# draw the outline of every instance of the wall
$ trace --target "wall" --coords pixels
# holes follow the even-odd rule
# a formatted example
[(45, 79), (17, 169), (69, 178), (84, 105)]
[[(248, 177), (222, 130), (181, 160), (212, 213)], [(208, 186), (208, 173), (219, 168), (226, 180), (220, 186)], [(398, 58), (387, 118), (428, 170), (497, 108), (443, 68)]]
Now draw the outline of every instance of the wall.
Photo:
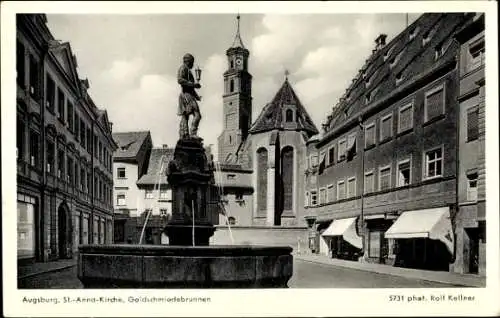
[(234, 242), (233, 244), (228, 227), (224, 226), (218, 226), (214, 234), (210, 240), (210, 245), (232, 245), (230, 244), (243, 245), (249, 244), (256, 245), (285, 246), (291, 246), (294, 250), (294, 252), (306, 252), (308, 248), (308, 231), (306, 227), (260, 227), (254, 226), (250, 227), (234, 226), (230, 227), (230, 228)]
[[(114, 209), (129, 209), (131, 216), (135, 216), (142, 211), (143, 211), (144, 207), (140, 206), (143, 199), (141, 196), (141, 192), (136, 185), (138, 172), (138, 166), (135, 164), (118, 162), (114, 162), (113, 164), (114, 196), (113, 201)], [(117, 196), (120, 194), (125, 194), (126, 198), (125, 203), (127, 204), (124, 206), (117, 206)], [(117, 174), (118, 168), (126, 168), (126, 179), (118, 179)]]

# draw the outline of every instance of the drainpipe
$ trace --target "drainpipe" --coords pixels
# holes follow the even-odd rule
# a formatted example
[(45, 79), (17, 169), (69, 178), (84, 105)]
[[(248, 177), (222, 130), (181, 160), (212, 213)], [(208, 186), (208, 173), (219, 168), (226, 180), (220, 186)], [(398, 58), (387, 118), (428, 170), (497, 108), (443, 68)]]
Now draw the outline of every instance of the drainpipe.
[(92, 243), (89, 244), (93, 244), (94, 232), (94, 218), (95, 200), (94, 202), (95, 195), (95, 191), (94, 187), (95, 183), (95, 178), (94, 157), (95, 148), (94, 145), (94, 130), (95, 120), (96, 119), (92, 118), (91, 129), (91, 146), (92, 144), (91, 151), (91, 169), (92, 175), (90, 196), (91, 208), (91, 216), (89, 224), (89, 232), (91, 237)]
[[(458, 112), (456, 121), (456, 131), (455, 152), (456, 162), (455, 181), (455, 206), (450, 215), (452, 227), (453, 243), (453, 250), (451, 262), (455, 264), (456, 256), (456, 250), (457, 246), (456, 241), (457, 236), (456, 233), (456, 218), (458, 214), (459, 210), (459, 187), (460, 165), (460, 135), (461, 111), (460, 104), (458, 98), (459, 94), (460, 93), (456, 94), (457, 98), (456, 101), (458, 105), (455, 109), (458, 109)], [(460, 58), (461, 46), (459, 42), (459, 52), (456, 56), (457, 63), (456, 64), (456, 71), (457, 73), (455, 77), (457, 79), (458, 93), (460, 90)], [(458, 42), (454, 39), (453, 41)]]
[[(40, 185), (40, 211), (41, 211), (39, 220), (40, 228), (38, 236), (40, 240), (37, 246), (41, 247), (38, 256), (40, 260), (44, 261), (45, 251), (45, 246), (44, 242), (45, 236), (45, 230), (44, 225), (45, 217), (44, 213), (45, 201), (46, 175), (46, 165), (45, 154), (46, 156), (45, 145), (46, 138), (45, 129), (45, 115), (46, 107), (44, 104), (44, 97), (45, 63), (49, 48), (49, 43), (43, 44), (41, 61), (39, 71), (39, 83), (37, 83), (39, 87), (39, 96), (38, 100), (40, 107), (41, 120), (40, 139), (40, 152), (39, 156), (41, 163), (42, 169), (41, 171), (42, 181)], [(49, 249), (50, 247), (50, 241), (49, 243)]]
[(362, 117), (358, 117), (358, 122), (361, 132), (360, 144), (362, 150), (360, 151), (361, 159), (361, 212), (360, 214), (361, 226), (362, 248), (363, 255), (362, 257), (364, 258), (366, 250), (365, 236), (365, 232), (364, 209), (364, 183), (365, 179), (364, 170), (365, 170), (364, 166), (365, 162), (364, 139), (364, 126), (362, 122)]

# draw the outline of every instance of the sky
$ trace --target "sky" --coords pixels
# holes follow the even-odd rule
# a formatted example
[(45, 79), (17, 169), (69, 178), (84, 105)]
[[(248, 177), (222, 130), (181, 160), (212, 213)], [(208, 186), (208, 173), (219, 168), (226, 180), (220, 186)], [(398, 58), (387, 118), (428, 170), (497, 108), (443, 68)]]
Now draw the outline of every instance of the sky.
[[(90, 85), (89, 93), (98, 107), (107, 110), (114, 132), (150, 130), (155, 148), (166, 144), (174, 148), (178, 138), (179, 118), (176, 114), (180, 88), (176, 81), (176, 73), (185, 53), (190, 52), (195, 56), (195, 64), (202, 68), (200, 94), (202, 98), (200, 105), (202, 118), (198, 135), (204, 139), (204, 145), (214, 144), (213, 151), (217, 154), (217, 138), (222, 131), (223, 115), (222, 111), (223, 73), (228, 67), (225, 51), (232, 45), (236, 31), (236, 14), (156, 14), (152, 15), (66, 14), (47, 14), (48, 25), (56, 40), (70, 43), (77, 60), (80, 78), (88, 78)], [(375, 45), (374, 40), (381, 33), (386, 33), (388, 42), (406, 27), (407, 14), (401, 13), (386, 14), (298, 14), (292, 15), (242, 14), (240, 24), (243, 43), (250, 52), (249, 70), (253, 77), (253, 120), (255, 120), (265, 104), (271, 100), (283, 82), (285, 70), (290, 71), (289, 80), (318, 129), (371, 53)], [(412, 12), (407, 18), (410, 24), (420, 15)]]

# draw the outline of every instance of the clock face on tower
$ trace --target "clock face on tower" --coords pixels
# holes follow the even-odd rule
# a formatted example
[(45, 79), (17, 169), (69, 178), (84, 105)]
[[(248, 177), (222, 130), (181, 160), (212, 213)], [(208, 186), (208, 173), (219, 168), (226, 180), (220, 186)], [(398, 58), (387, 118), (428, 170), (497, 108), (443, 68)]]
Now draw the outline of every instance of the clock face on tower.
[(241, 66), (243, 62), (241, 58), (237, 58), (236, 61), (235, 60), (237, 66)]

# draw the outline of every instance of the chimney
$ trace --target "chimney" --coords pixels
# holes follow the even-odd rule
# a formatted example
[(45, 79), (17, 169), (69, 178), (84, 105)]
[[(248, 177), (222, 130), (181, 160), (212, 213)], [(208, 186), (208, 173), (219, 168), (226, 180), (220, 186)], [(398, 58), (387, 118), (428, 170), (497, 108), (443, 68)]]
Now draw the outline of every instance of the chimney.
[(164, 149), (168, 149), (168, 145), (167, 144), (163, 144), (162, 147)]
[(375, 50), (378, 50), (382, 48), (386, 45), (386, 39), (387, 35), (385, 34), (380, 34), (375, 40), (376, 46)]

